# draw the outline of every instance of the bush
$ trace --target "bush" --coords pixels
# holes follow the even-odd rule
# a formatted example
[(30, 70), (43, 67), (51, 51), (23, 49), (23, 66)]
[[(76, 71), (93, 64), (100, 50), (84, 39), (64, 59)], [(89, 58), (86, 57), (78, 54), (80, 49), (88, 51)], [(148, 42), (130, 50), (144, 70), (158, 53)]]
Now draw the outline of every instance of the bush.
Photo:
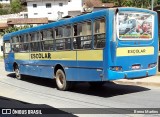
[(0, 8), (3, 8), (3, 6), (4, 5), (0, 4)]
[(0, 7), (0, 15), (4, 15), (9, 14), (9, 11), (6, 9), (1, 9)]

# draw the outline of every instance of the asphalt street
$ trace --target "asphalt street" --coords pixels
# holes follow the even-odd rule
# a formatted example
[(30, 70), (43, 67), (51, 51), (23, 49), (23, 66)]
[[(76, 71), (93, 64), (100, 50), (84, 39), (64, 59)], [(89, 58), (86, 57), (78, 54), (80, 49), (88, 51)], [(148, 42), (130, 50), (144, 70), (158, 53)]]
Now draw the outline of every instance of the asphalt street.
[[(0, 66), (0, 104), (0, 108), (18, 108), (16, 107), (23, 108), (50, 108), (52, 111), (55, 110), (58, 112), (67, 113), (68, 116), (97, 116), (97, 114), (100, 116), (125, 116), (134, 117), (135, 114), (128, 113), (130, 108), (160, 108), (160, 87), (148, 87), (129, 85), (110, 83), (105, 84), (102, 88), (92, 88), (86, 83), (82, 83), (75, 85), (73, 89), (69, 91), (60, 91), (56, 89), (56, 84), (54, 80), (38, 78), (37, 77), (25, 76), (23, 80), (16, 80), (13, 73), (9, 73), (4, 71), (3, 63), (1, 61)], [(83, 109), (79, 113), (78, 110), (69, 110), (66, 110), (70, 108), (74, 108)], [(142, 116), (160, 116), (157, 114), (148, 114)], [(92, 108), (98, 108), (102, 108), (102, 112), (98, 109), (97, 110)], [(113, 108), (120, 108), (120, 112), (119, 112)], [(141, 114), (136, 114), (136, 116), (141, 116)], [(125, 112), (121, 114), (122, 111), (126, 111), (126, 115)], [(104, 111), (109, 111), (105, 113)], [(107, 107), (109, 110), (106, 110)], [(106, 114), (110, 113), (111, 115)], [(76, 112), (69, 112), (74, 111)]]

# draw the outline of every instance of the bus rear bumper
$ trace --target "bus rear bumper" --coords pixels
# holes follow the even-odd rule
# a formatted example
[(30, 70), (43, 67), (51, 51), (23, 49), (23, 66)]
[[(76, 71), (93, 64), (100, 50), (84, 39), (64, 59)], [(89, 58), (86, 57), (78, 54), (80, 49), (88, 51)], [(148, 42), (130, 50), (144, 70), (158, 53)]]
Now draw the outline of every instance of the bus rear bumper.
[(157, 71), (156, 67), (149, 69), (138, 70), (130, 71), (126, 71), (120, 72), (109, 70), (107, 80), (111, 80), (124, 79), (129, 79), (140, 78), (150, 76), (155, 75)]

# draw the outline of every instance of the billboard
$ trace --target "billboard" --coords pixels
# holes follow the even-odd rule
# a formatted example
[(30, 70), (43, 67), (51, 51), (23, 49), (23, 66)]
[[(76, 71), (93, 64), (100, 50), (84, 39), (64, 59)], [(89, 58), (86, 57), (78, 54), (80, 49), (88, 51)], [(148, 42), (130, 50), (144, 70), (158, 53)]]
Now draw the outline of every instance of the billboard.
[(118, 38), (121, 39), (152, 39), (153, 37), (153, 27), (154, 19), (153, 15), (145, 13), (136, 13), (122, 12), (124, 13), (119, 13), (118, 16), (117, 20), (118, 26), (118, 32), (117, 30), (118, 34)]

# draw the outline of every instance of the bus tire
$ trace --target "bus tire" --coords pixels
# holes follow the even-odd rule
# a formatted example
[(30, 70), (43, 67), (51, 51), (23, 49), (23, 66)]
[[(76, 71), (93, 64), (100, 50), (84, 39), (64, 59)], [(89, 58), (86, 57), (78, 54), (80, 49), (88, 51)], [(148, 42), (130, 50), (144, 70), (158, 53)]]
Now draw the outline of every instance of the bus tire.
[(22, 78), (22, 74), (21, 76), (18, 65), (16, 65), (15, 68), (14, 72), (15, 70), (15, 78), (19, 80), (23, 79)]
[(66, 80), (66, 77), (64, 71), (62, 69), (58, 69), (56, 72), (56, 80), (57, 88), (60, 90), (64, 91), (69, 89), (71, 84), (70, 83), (70, 82)]
[(92, 87), (101, 87), (107, 82), (89, 82), (89, 85)]

